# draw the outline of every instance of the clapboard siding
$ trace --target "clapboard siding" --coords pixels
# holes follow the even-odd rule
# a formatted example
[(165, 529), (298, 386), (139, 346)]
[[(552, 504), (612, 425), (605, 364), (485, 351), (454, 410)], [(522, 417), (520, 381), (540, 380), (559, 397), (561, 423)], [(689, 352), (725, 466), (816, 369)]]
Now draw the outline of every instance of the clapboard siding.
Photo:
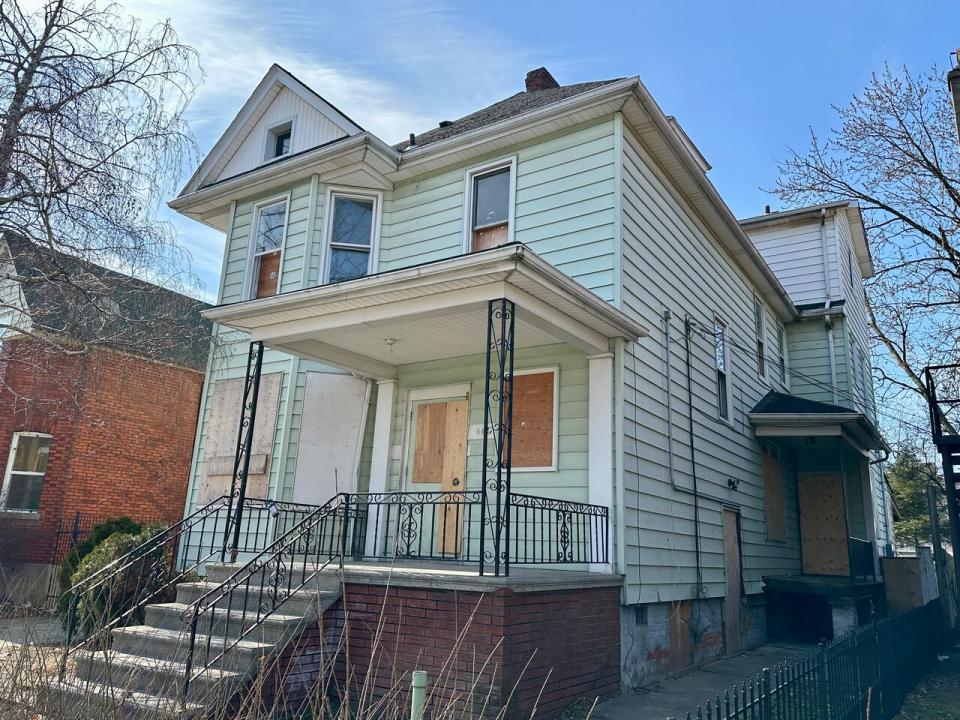
[(260, 166), (267, 156), (267, 130), (286, 121), (293, 120), (294, 124), (291, 140), (291, 154), (321, 145), (339, 137), (344, 137), (346, 133), (311, 106), (301, 97), (283, 87), (264, 112), (260, 118), (251, 129), (227, 163), (217, 179), (225, 179)]
[[(625, 554), (628, 602), (654, 602), (691, 597), (696, 582), (693, 495), (670, 487), (667, 432), (666, 338), (662, 317), (664, 310), (671, 310), (669, 355), (673, 412), (674, 481), (680, 488), (692, 488), (691, 470), (683, 320), (688, 314), (697, 326), (691, 338), (694, 439), (700, 492), (715, 499), (701, 499), (700, 526), (704, 589), (709, 596), (724, 595), (721, 500), (741, 507), (745, 584), (749, 593), (760, 592), (761, 575), (799, 569), (798, 534), (794, 477), (789, 459), (785, 461), (788, 543), (766, 542), (759, 447), (744, 415), (772, 387), (781, 388), (774, 362), (763, 382), (757, 375), (752, 299), (754, 290), (741, 270), (704, 228), (692, 210), (672, 189), (628, 127), (624, 128), (622, 183), (622, 309), (650, 328), (650, 335), (627, 347), (624, 359), (624, 490)], [(717, 419), (712, 330), (715, 311), (729, 324), (733, 419), (730, 424)], [(776, 320), (767, 316), (767, 351), (776, 363)], [(739, 482), (738, 491), (728, 489), (729, 478)]]
[(748, 227), (746, 231), (766, 262), (770, 266), (793, 301), (798, 306), (822, 304), (826, 296), (826, 289), (823, 268), (824, 257), (819, 225), (807, 222), (782, 226), (755, 228)]
[[(516, 188), (514, 238), (605, 299), (613, 300), (615, 290), (614, 267), (615, 208), (616, 200), (613, 122), (607, 121), (548, 139), (506, 155), (516, 157)], [(465, 174), (474, 163), (401, 184), (385, 195), (380, 244), (379, 271), (387, 271), (462, 254), (464, 245)]]

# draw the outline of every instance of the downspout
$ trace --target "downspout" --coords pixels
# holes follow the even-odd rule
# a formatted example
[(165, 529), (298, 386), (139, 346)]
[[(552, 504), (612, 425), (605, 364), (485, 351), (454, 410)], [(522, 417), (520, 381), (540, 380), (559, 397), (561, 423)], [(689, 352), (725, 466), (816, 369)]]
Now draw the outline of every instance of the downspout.
[(704, 593), (702, 574), (700, 524), (699, 517), (700, 513), (697, 470), (696, 472), (695, 440), (693, 412), (692, 365), (691, 357), (690, 338), (692, 327), (690, 317), (686, 316), (684, 321), (686, 361), (686, 371), (688, 406), (688, 426), (690, 449), (691, 470), (693, 485), (694, 513), (694, 528), (695, 550), (697, 585), (695, 597), (702, 597)]
[(672, 384), (672, 366), (670, 354), (671, 339), (670, 324), (672, 313), (668, 308), (661, 317), (663, 325), (665, 354), (666, 408), (668, 471), (671, 487), (674, 491), (698, 496), (703, 499), (707, 499), (722, 503), (727, 501), (721, 498), (708, 493), (700, 493), (697, 489), (691, 490), (681, 485), (677, 482), (675, 469), (674, 456), (673, 429)]

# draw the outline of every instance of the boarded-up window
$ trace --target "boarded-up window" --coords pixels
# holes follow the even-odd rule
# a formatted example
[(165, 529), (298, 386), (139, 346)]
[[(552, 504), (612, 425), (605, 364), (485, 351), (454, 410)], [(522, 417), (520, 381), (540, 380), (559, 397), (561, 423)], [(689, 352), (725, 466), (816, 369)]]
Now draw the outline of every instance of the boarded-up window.
[(512, 465), (513, 469), (552, 467), (554, 463), (555, 407), (557, 373), (552, 370), (515, 375), (513, 384), (514, 398), (513, 404)]
[(767, 532), (767, 540), (786, 542), (786, 530), (784, 500), (784, 487), (782, 467), (779, 458), (774, 449), (764, 446), (762, 450), (762, 471), (764, 490), (765, 515)]

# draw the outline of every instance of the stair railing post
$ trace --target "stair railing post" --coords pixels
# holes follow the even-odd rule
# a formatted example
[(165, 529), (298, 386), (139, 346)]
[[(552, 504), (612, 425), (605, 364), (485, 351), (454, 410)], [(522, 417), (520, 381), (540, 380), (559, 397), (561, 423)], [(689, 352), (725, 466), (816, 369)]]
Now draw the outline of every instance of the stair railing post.
[[(231, 562), (235, 561), (238, 553), (242, 519), (252, 449), (263, 356), (263, 342), (250, 342), (244, 388), (243, 401), (237, 439), (230, 496), (231, 501), (237, 499), (232, 519), (228, 519), (224, 542), (221, 552), (221, 562), (225, 561), (228, 545), (230, 550)], [(232, 527), (232, 544), (230, 537)]]
[(762, 720), (772, 720), (771, 707), (771, 674), (769, 668), (763, 668), (761, 678), (761, 716)]
[(58, 672), (58, 678), (62, 681), (65, 675), (67, 659), (73, 638), (76, 630), (77, 612), (77, 608), (79, 600), (79, 593), (71, 590), (71, 596), (69, 601), (66, 634), (63, 653), (62, 654)]
[(180, 698), (181, 706), (185, 708), (189, 689), (193, 665), (198, 621), (199, 615), (199, 605), (195, 605), (193, 610), (193, 614), (190, 625), (190, 629), (187, 653), (185, 661), (184, 678)]

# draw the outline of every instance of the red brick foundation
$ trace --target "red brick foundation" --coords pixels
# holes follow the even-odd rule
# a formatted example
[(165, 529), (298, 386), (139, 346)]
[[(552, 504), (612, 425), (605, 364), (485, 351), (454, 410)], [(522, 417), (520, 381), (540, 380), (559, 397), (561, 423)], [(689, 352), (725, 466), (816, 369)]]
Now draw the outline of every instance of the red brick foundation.
[(345, 597), (327, 612), (324, 621), (325, 645), (312, 627), (312, 640), (295, 642), (280, 660), (285, 706), (293, 707), (310, 696), (322, 668), (335, 657), (335, 692), (356, 704), (364, 687), (371, 698), (395, 692), (401, 706), (406, 702), (411, 670), (427, 671), (429, 712), (436, 716), (449, 704), (475, 714), (494, 715), (506, 705), (506, 718), (529, 717), (535, 708), (538, 717), (555, 717), (573, 701), (616, 695), (620, 689), (619, 588), (614, 586), (525, 592), (500, 586), (487, 592), (350, 583), (345, 586)]

